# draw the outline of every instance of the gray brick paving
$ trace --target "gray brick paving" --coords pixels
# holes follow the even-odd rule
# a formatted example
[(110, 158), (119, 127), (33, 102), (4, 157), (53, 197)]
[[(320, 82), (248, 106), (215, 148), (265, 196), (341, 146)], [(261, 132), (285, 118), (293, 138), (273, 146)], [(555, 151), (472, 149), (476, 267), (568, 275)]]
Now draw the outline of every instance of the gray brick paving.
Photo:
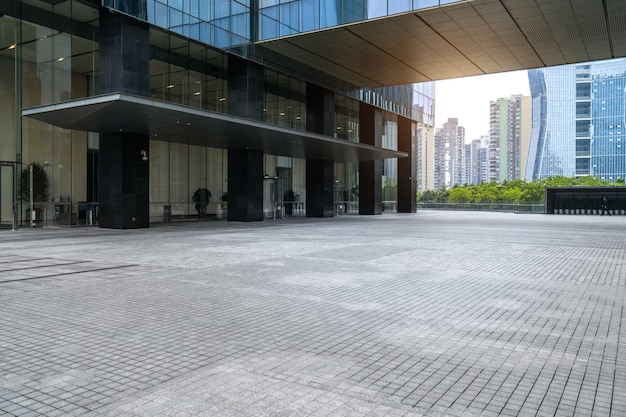
[(213, 222), (160, 225), (147, 230), (43, 229), (0, 232), (0, 416), (430, 416), (626, 416), (626, 332), (624, 306), (626, 283), (626, 218), (420, 211), (416, 214), (267, 221), (260, 224)]

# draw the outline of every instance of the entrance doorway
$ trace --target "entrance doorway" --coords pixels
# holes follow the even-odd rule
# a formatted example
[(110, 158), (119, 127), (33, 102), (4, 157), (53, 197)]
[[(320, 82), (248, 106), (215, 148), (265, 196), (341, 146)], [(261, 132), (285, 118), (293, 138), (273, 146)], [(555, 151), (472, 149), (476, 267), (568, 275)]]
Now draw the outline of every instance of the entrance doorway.
[(285, 219), (285, 212), (283, 204), (284, 180), (283, 178), (276, 176), (271, 176), (265, 175), (263, 183), (264, 184), (263, 191), (263, 205), (264, 217), (275, 219), (280, 218)]
[(16, 162), (0, 161), (0, 229), (6, 229), (15, 230), (17, 227), (17, 195), (16, 172)]

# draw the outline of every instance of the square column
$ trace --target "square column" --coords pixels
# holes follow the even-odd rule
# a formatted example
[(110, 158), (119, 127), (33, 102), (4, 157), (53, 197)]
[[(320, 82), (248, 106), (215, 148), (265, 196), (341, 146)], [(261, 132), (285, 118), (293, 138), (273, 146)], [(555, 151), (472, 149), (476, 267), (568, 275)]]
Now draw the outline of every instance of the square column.
[(265, 79), (263, 67), (255, 63), (233, 55), (228, 55), (228, 90), (227, 105), (229, 114), (259, 121), (264, 121), (264, 114), (263, 110), (264, 102), (265, 88), (264, 83)]
[[(335, 216), (334, 197), (334, 160), (306, 160), (306, 188), (307, 192), (306, 205), (306, 217), (331, 217)], [(334, 113), (335, 109), (334, 92), (307, 82), (306, 93), (306, 131), (322, 134), (328, 136), (333, 136), (335, 129)]]
[(228, 150), (228, 221), (263, 221), (263, 152), (254, 150)]
[(333, 136), (335, 131), (334, 119), (335, 107), (334, 93), (316, 85), (307, 83), (306, 90), (306, 130), (312, 132), (329, 136)]
[(335, 215), (334, 198), (334, 162), (329, 160), (306, 160), (306, 188), (307, 192), (306, 205), (306, 217), (332, 217)]
[(416, 213), (416, 191), (417, 187), (416, 178), (417, 168), (416, 145), (416, 124), (407, 118), (398, 116), (398, 150), (409, 153), (407, 158), (398, 158), (398, 204), (397, 209), (398, 213)]
[(122, 92), (143, 96), (149, 96), (149, 75), (150, 55), (149, 24), (119, 13), (111, 12), (108, 8), (101, 7), (99, 23), (99, 93)]
[[(384, 167), (383, 160), (375, 160), (373, 161), (365, 161), (359, 163), (359, 214), (368, 215), (382, 214), (382, 178)], [(365, 103), (361, 102), (359, 112), (360, 134), (360, 142), (378, 147), (382, 147), (382, 139), (383, 117), (382, 112), (374, 107)]]
[(145, 228), (149, 227), (149, 136), (122, 133), (116, 134), (101, 134), (100, 139), (99, 164), (99, 224), (101, 228), (124, 229)]

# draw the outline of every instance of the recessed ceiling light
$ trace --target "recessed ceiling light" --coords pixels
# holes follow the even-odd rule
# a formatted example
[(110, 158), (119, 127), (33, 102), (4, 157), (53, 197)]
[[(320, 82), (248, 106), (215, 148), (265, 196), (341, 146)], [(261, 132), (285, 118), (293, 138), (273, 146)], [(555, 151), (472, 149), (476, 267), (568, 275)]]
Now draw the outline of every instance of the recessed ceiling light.
[(166, 87), (169, 89), (170, 89), (174, 87), (174, 86), (175, 85), (171, 84)]

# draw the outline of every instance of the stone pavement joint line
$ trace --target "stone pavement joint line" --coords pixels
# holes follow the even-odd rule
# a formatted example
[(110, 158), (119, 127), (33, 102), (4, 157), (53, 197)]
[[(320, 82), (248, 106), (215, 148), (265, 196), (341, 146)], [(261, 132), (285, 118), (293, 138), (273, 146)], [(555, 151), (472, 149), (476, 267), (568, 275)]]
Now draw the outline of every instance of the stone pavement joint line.
[(292, 218), (255, 224), (213, 221), (159, 225), (143, 230), (116, 231), (92, 228), (51, 228), (0, 232), (0, 416), (77, 416), (100, 417), (162, 416), (388, 416), (438, 417), (539, 416), (626, 416), (626, 333), (624, 305), (626, 293), (626, 218), (618, 217), (422, 211), (410, 215), (342, 216), (330, 219)]

